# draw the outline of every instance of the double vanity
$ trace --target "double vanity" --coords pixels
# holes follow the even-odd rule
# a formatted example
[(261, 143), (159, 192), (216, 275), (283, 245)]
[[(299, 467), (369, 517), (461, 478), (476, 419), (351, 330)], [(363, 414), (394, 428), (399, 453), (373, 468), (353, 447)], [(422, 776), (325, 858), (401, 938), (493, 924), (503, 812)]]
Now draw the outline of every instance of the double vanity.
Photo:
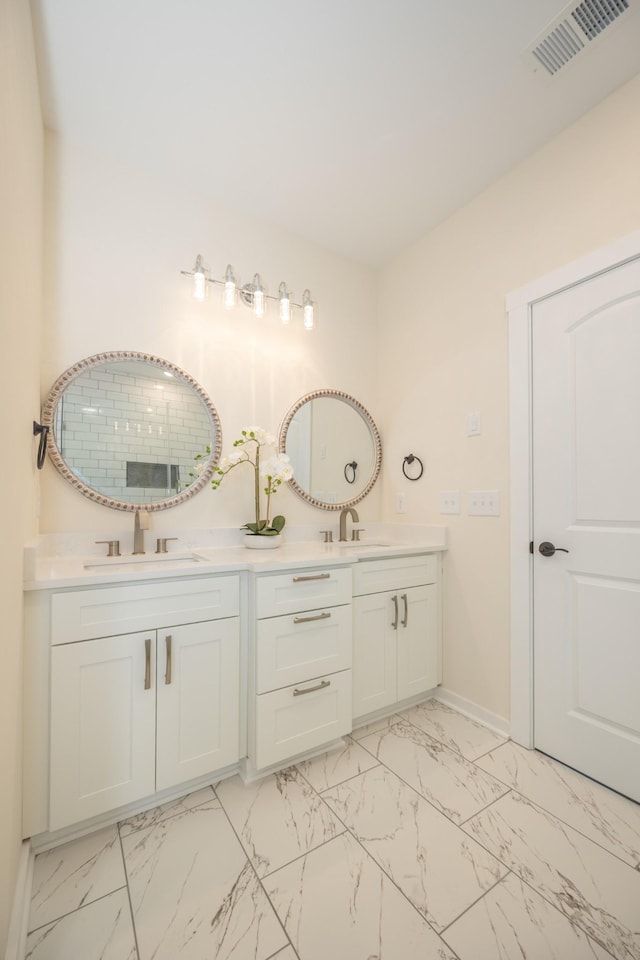
[(329, 748), (362, 722), (423, 698), (441, 682), (441, 557), (445, 545), (443, 527), (413, 532), (418, 539), (352, 543), (290, 542), (276, 550), (253, 552), (241, 546), (202, 546), (142, 557), (31, 556), (26, 580), (25, 715), (25, 836), (46, 838), (88, 829), (159, 803), (237, 772), (247, 781)]
[[(340, 744), (354, 726), (422, 699), (441, 682), (441, 556), (445, 547), (444, 528), (370, 524), (362, 532), (355, 507), (369, 494), (381, 470), (381, 441), (375, 422), (359, 401), (337, 389), (318, 389), (299, 398), (284, 416), (277, 441), (279, 454), (294, 470), (288, 486), (313, 509), (340, 511), (339, 528), (325, 522), (286, 530), (286, 543), (274, 549), (246, 549), (237, 530), (173, 531), (159, 518), (156, 552), (143, 538), (150, 519), (190, 499), (239, 461), (221, 460), (221, 423), (213, 403), (199, 384), (173, 363), (145, 354), (122, 351), (81, 359), (57, 378), (43, 406), (41, 432), (53, 465), (75, 490), (98, 505), (135, 514), (133, 548), (105, 536), (47, 534), (25, 550), (24, 835), (42, 846), (152, 807), (238, 772), (246, 782)], [(277, 442), (261, 428), (249, 428), (233, 446), (255, 445), (254, 459), (244, 454), (255, 470), (255, 520), (264, 517), (259, 504), (258, 446)], [(248, 546), (272, 547), (276, 541), (261, 535)], [(347, 541), (348, 518), (354, 523)]]

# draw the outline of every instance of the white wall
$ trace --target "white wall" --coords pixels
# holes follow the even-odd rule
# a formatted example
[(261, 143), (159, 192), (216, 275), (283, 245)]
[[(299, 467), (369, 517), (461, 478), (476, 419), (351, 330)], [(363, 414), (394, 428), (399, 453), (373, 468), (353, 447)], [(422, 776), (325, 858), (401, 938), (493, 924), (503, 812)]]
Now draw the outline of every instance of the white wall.
[[(406, 522), (450, 522), (450, 551), (446, 559), (444, 684), (452, 690), (502, 717), (509, 717), (509, 647), (508, 348), (505, 295), (513, 289), (640, 227), (640, 75), (390, 263), (380, 277), (380, 400), (386, 444), (384, 515), (394, 519), (394, 492), (401, 489), (407, 496)], [(502, 493), (502, 516), (498, 519), (466, 517), (465, 491), (497, 488)], [(463, 516), (446, 518), (439, 516), (439, 491), (456, 489), (463, 493)], [(425, 460), (425, 478), (414, 484), (403, 479), (401, 471), (402, 458), (410, 451)], [(466, 414), (478, 410), (482, 418), (482, 436), (466, 437)]]
[[(59, 374), (78, 359), (106, 350), (142, 350), (174, 362), (198, 380), (211, 397), (222, 422), (224, 455), (243, 427), (257, 425), (276, 433), (287, 410), (304, 392), (326, 387), (338, 388), (356, 397), (379, 419), (375, 378), (375, 285), (373, 271), (295, 237), (207, 202), (195, 192), (188, 192), (47, 133), (46, 150), (45, 328), (42, 387), (45, 395)], [(289, 327), (283, 328), (274, 312), (259, 322), (244, 305), (229, 313), (222, 309), (220, 287), (214, 288), (205, 304), (192, 300), (192, 281), (180, 275), (180, 269), (190, 270), (199, 252), (209, 264), (214, 276), (221, 278), (229, 261), (245, 283), (258, 271), (271, 294), (275, 294), (283, 278), (299, 303), (306, 286), (317, 303), (315, 331), (304, 331), (298, 312)], [(132, 532), (132, 515), (93, 504), (68, 486), (49, 461), (43, 474), (41, 532), (72, 531)], [(215, 492), (206, 490), (169, 513), (156, 513), (151, 524), (159, 536), (170, 525), (175, 528), (238, 526), (252, 518), (251, 474), (236, 472)], [(280, 488), (273, 506), (291, 522), (316, 522), (320, 530), (328, 516), (308, 506), (287, 488)], [(378, 518), (381, 493), (376, 489), (363, 508), (363, 517)]]
[(5, 0), (0, 5), (0, 237), (0, 354), (4, 360), (1, 382), (1, 428), (4, 453), (0, 484), (2, 549), (0, 553), (0, 604), (2, 611), (2, 655), (0, 675), (0, 919), (0, 956), (4, 953), (21, 840), (22, 620), (22, 551), (24, 543), (36, 529), (36, 476), (32, 422), (39, 417), (38, 383), (40, 355), (42, 207), (42, 127), (28, 3), (24, 0)]

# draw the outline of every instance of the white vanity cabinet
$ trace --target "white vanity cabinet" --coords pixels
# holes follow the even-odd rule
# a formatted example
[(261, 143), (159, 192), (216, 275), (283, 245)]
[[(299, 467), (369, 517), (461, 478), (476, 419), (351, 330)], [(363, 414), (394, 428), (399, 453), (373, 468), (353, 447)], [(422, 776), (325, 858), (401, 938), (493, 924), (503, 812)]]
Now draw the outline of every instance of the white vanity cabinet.
[(293, 570), (286, 573), (257, 575), (255, 579), (254, 688), (250, 702), (249, 737), (249, 762), (254, 770), (262, 770), (339, 738), (351, 730), (352, 588), (350, 567)]
[(237, 763), (240, 754), (239, 625), (239, 579), (237, 575), (60, 592), (51, 595), (51, 630), (48, 821), (45, 826), (51, 832)]
[(440, 570), (440, 559), (432, 554), (360, 561), (354, 568), (354, 609), (353, 716), (359, 718), (426, 692), (441, 683)]

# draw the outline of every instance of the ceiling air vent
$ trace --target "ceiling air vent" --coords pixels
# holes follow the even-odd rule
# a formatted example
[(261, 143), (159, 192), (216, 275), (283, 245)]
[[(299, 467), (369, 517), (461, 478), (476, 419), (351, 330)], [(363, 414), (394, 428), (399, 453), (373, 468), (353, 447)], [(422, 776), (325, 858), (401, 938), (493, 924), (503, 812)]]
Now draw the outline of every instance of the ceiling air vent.
[(553, 76), (560, 70), (584, 51), (627, 11), (639, 5), (639, 0), (582, 0), (582, 2), (568, 6), (545, 30), (527, 50), (527, 57), (533, 58), (536, 71), (541, 67), (549, 76)]

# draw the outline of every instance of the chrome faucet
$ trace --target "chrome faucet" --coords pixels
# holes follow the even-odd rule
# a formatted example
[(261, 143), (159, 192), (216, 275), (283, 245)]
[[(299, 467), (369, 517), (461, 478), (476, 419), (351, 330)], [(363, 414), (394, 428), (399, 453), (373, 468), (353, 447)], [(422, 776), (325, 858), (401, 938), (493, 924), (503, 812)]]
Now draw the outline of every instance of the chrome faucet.
[(347, 522), (347, 515), (351, 515), (352, 520), (355, 524), (359, 522), (359, 517), (357, 511), (352, 507), (346, 507), (341, 510), (339, 521), (339, 541), (343, 542), (347, 540), (346, 532)]
[(149, 513), (145, 510), (136, 509), (135, 513), (134, 532), (133, 555), (141, 555), (145, 553), (144, 544), (144, 530), (149, 529)]

